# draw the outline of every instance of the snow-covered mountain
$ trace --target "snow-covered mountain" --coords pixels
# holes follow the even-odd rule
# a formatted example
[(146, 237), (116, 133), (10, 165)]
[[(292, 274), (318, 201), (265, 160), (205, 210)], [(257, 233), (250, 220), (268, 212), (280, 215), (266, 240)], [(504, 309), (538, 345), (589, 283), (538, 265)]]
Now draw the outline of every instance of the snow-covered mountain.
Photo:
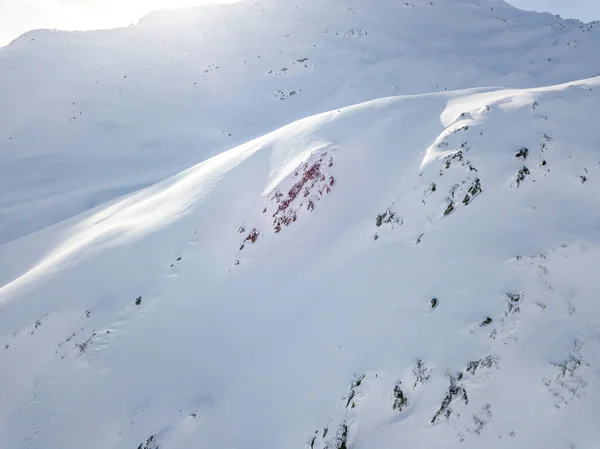
[(85, 33), (31, 32), (0, 51), (0, 257), (0, 449), (352, 448), (595, 448), (600, 437), (600, 335), (597, 268), (600, 257), (600, 76), (600, 26), (517, 10), (502, 1), (268, 0), (158, 13), (127, 29)]

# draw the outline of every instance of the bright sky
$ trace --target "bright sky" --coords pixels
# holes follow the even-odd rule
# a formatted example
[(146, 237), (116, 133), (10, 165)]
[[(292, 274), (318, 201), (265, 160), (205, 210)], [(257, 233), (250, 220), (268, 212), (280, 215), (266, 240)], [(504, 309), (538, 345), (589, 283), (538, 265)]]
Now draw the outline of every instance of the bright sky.
[[(81, 30), (111, 28), (128, 25), (137, 22), (141, 17), (155, 9), (187, 7), (219, 2), (231, 2), (236, 0), (0, 0), (0, 47), (27, 31), (40, 28), (53, 28), (67, 30)], [(578, 18), (586, 22), (600, 19), (600, 0), (509, 0), (509, 2), (520, 8), (557, 13), (566, 18)]]
[(34, 29), (45, 28), (67, 30), (84, 30), (112, 28), (129, 25), (136, 22), (142, 17), (152, 11), (157, 9), (190, 7), (211, 3), (231, 3), (237, 0), (0, 0), (0, 46), (4, 46), (23, 33)]
[(564, 18), (575, 18), (587, 22), (600, 20), (600, 0), (505, 0), (521, 9), (550, 12), (554, 14), (559, 14)]

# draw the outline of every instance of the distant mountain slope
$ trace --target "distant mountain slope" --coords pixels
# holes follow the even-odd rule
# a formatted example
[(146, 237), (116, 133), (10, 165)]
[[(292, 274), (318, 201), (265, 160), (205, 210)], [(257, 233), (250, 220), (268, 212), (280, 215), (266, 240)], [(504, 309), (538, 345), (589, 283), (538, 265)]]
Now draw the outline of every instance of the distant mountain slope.
[(39, 31), (28, 33), (0, 51), (0, 177), (0, 244), (14, 240), (161, 180), (207, 158), (301, 118), (332, 109), (387, 96), (490, 86), (537, 87), (591, 77), (600, 73), (600, 59), (595, 56), (600, 45), (598, 25), (567, 21), (546, 14), (526, 13), (498, 0), (374, 1), (342, 0), (264, 0), (152, 14), (133, 27), (108, 31), (77, 33)]
[(348, 449), (413, 447), (452, 448), (594, 447), (600, 436), (597, 425), (600, 363), (600, 330), (595, 269), (600, 258), (600, 137), (595, 118), (600, 112), (600, 77), (548, 88), (518, 90), (464, 91), (381, 99), (309, 117), (223, 153), (162, 182), (40, 232), (0, 246), (0, 304), (0, 448), (181, 449), (193, 447), (267, 449), (291, 448)]

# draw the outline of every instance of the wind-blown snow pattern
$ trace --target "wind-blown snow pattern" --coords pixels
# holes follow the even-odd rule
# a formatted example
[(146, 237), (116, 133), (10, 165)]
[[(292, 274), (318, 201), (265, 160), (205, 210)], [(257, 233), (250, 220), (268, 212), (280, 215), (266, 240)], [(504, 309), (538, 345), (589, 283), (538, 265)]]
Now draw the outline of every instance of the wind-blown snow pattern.
[(307, 1), (246, 2), (151, 15), (133, 28), (87, 33), (32, 32), (0, 51), (0, 117), (0, 449), (185, 449), (190, 447), (263, 449), (514, 448), (534, 447), (592, 449), (600, 439), (600, 335), (597, 268), (600, 257), (600, 76), (598, 26), (518, 10), (500, 1)]

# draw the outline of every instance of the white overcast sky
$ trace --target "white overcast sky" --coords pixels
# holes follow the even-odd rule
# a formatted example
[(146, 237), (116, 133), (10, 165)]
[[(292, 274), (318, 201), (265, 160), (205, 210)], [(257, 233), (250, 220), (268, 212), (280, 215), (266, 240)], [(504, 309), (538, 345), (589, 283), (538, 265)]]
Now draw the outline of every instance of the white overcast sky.
[[(81, 30), (111, 28), (128, 25), (135, 22), (144, 15), (155, 9), (195, 6), (215, 2), (231, 2), (236, 0), (0, 0), (0, 46), (5, 45), (21, 34), (32, 29), (47, 28), (70, 30)], [(600, 19), (600, 0), (507, 0), (512, 4), (523, 9), (546, 11), (558, 14), (566, 18), (577, 18), (586, 22)]]

